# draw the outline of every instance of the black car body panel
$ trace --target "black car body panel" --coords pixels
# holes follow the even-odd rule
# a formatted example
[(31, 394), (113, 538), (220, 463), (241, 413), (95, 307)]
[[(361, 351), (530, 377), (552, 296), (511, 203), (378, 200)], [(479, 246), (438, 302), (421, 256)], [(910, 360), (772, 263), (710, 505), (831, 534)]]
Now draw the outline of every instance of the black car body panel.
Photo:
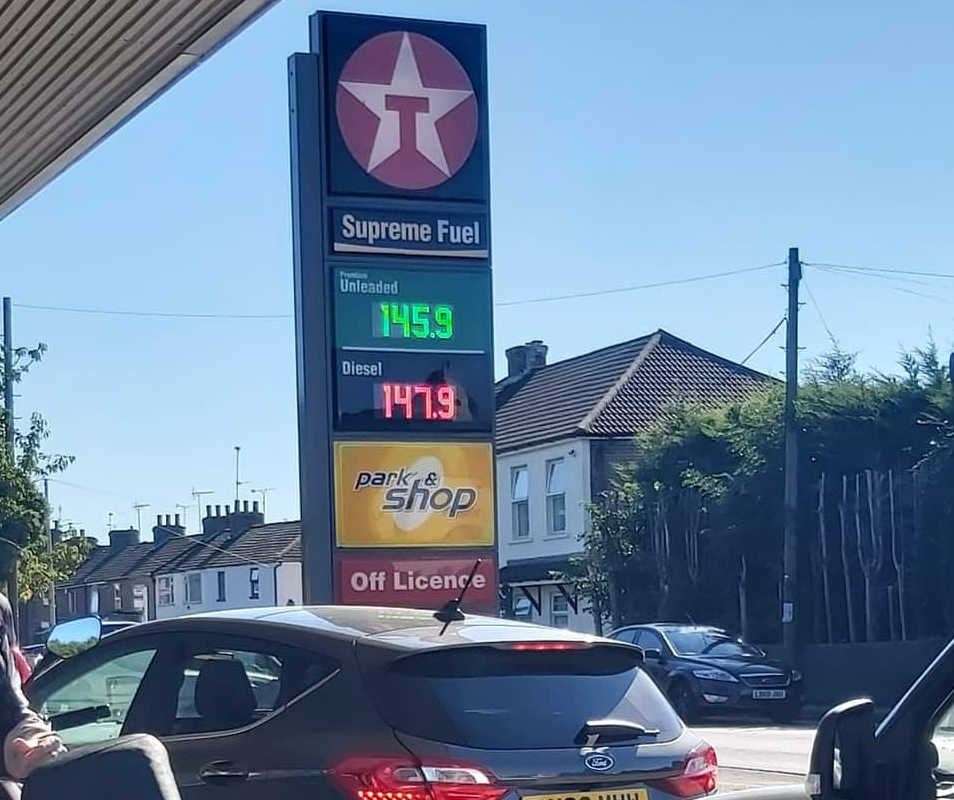
[[(770, 658), (756, 648), (746, 645), (723, 630), (704, 626), (664, 624), (647, 624), (624, 627), (611, 633), (609, 637), (622, 641), (629, 641), (647, 652), (646, 668), (684, 717), (690, 718), (697, 715), (736, 713), (765, 714), (777, 718), (792, 718), (798, 714), (802, 701), (802, 683), (800, 674), (783, 663)], [(725, 644), (715, 646), (712, 652), (681, 653), (673, 643), (679, 635), (706, 637)], [(731, 654), (719, 654), (718, 649), (735, 651)], [(647, 640), (651, 647), (643, 645)]]

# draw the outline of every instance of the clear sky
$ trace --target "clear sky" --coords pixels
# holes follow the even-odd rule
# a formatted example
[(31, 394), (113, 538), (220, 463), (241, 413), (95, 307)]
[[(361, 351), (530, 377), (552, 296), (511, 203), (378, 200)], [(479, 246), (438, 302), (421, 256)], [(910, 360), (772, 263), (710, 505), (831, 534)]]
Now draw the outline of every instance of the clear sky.
[[(479, 3), (364, 0), (330, 3), (327, 8), (486, 22), (489, 27), (495, 295), (502, 302), (682, 278), (782, 261), (795, 244), (806, 261), (951, 272), (954, 6), (947, 2), (684, 2), (489, 0)], [(0, 225), (0, 292), (23, 304), (196, 313), (291, 314), (293, 304), (285, 57), (307, 47), (307, 19), (315, 0), (286, 0)], [(111, 511), (118, 526), (135, 522), (134, 502), (149, 503), (143, 521), (192, 503), (192, 488), (216, 491), (205, 502), (231, 502), (235, 444), (242, 447), (243, 479), (269, 488), (269, 519), (296, 518), (298, 507), (293, 323), (288, 319), (253, 321), (126, 318), (19, 309), (14, 322), (17, 344), (45, 341), (51, 352), (22, 388), (19, 413), (41, 410), (53, 427), (52, 450), (74, 454), (77, 461), (53, 488), (53, 506), (74, 523), (102, 536)], [(555, 360), (663, 328), (720, 354), (741, 360), (785, 312), (782, 268), (714, 281), (562, 302), (497, 307), (495, 325), (498, 375), (507, 345), (543, 338)], [(911, 282), (808, 270), (807, 280), (835, 337), (869, 366), (891, 369), (901, 345), (918, 345), (932, 329), (946, 353), (953, 340), (954, 279)], [(804, 358), (827, 348), (829, 339), (813, 305), (802, 308)], [(780, 332), (750, 363), (771, 374), (783, 368)]]

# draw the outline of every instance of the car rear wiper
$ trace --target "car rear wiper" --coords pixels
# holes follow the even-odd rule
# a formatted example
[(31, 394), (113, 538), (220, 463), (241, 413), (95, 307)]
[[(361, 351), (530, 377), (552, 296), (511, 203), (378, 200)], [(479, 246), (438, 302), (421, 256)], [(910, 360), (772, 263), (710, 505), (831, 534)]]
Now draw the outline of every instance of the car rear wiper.
[(586, 722), (576, 737), (576, 744), (592, 747), (598, 744), (604, 744), (610, 742), (623, 742), (648, 737), (654, 737), (660, 735), (660, 730), (648, 728), (638, 723), (624, 720), (605, 719)]

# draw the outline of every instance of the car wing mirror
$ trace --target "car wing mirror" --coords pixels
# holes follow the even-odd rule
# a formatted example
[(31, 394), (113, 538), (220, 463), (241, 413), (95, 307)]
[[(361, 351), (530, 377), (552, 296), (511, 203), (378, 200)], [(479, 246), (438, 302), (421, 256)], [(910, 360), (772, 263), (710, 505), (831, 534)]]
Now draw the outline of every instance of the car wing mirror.
[(650, 661), (648, 660), (663, 661), (663, 656), (661, 650), (653, 648), (648, 649), (643, 649), (644, 660)]
[(874, 703), (866, 698), (847, 702), (833, 708), (822, 719), (816, 732), (811, 755), (809, 773), (806, 783), (806, 793), (814, 800), (864, 800), (871, 796), (874, 759)]
[(54, 655), (62, 659), (67, 659), (93, 648), (98, 644), (102, 636), (102, 623), (99, 617), (91, 616), (68, 621), (53, 628), (47, 640), (47, 649)]

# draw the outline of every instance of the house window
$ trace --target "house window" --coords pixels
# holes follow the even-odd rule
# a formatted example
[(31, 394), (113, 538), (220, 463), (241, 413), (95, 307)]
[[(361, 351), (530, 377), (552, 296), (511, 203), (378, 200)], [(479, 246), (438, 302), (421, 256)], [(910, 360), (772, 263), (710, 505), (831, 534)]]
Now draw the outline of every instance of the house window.
[(548, 461), (546, 465), (546, 503), (547, 529), (549, 534), (554, 535), (564, 534), (566, 530), (566, 466), (563, 458)]
[(217, 602), (226, 602), (226, 573), (223, 571), (217, 571)]
[(147, 605), (148, 591), (146, 586), (140, 584), (133, 587), (133, 608), (138, 611), (147, 611)]
[(187, 605), (202, 603), (202, 577), (201, 573), (192, 573), (185, 576), (185, 601)]
[(91, 587), (89, 599), (89, 614), (96, 615), (99, 613), (99, 585)]
[(71, 616), (76, 614), (77, 610), (76, 604), (77, 594), (77, 590), (67, 590), (67, 596), (69, 612)]
[(569, 604), (565, 595), (558, 591), (551, 595), (550, 602), (550, 626), (558, 628), (569, 628)]
[(528, 469), (525, 465), (512, 468), (511, 473), (512, 534), (514, 540), (525, 540), (530, 537), (529, 514), (529, 480)]
[(175, 604), (175, 591), (174, 576), (165, 576), (158, 579), (157, 602), (159, 606), (171, 606)]
[(256, 600), (260, 599), (260, 588), (259, 567), (251, 567), (249, 570), (250, 599)]
[(113, 585), (113, 606), (114, 610), (122, 610), (122, 596), (121, 585), (117, 583)]

